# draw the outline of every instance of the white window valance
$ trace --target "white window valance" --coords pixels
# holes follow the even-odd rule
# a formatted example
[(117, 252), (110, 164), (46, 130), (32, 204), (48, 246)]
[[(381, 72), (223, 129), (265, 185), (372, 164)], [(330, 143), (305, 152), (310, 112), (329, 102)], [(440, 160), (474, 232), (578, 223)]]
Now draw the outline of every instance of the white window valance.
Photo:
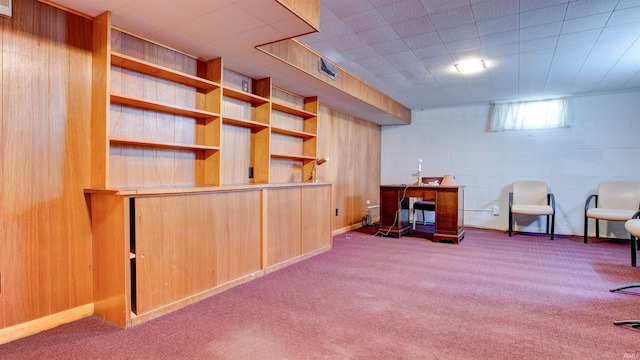
[(492, 103), (490, 113), (490, 131), (496, 131), (512, 130), (543, 129), (570, 127), (571, 110), (571, 102), (569, 96), (564, 98), (541, 100), (503, 103)]

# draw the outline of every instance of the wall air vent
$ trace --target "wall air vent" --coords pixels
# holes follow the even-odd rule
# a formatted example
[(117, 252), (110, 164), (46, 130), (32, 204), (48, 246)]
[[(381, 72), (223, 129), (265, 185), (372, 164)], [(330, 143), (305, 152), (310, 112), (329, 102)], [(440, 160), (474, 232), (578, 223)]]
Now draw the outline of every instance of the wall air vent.
[(0, 0), (0, 15), (10, 17), (12, 16), (12, 0)]
[(335, 80), (338, 74), (338, 72), (336, 66), (331, 63), (323, 58), (319, 58), (319, 71), (320, 73), (325, 75), (333, 80)]

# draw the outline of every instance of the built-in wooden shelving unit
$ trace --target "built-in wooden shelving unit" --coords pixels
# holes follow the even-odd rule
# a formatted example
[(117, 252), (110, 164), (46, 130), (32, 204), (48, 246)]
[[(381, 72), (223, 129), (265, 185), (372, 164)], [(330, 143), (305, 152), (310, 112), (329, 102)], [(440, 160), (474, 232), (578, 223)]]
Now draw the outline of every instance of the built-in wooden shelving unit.
[(317, 150), (318, 97), (303, 97), (272, 86), (270, 78), (254, 79), (224, 68), (222, 58), (204, 61), (112, 28), (109, 13), (103, 13), (94, 22), (92, 117), (92, 187), (91, 191), (95, 313), (125, 328), (141, 323), (243, 282), (331, 248), (331, 185), (308, 183)]

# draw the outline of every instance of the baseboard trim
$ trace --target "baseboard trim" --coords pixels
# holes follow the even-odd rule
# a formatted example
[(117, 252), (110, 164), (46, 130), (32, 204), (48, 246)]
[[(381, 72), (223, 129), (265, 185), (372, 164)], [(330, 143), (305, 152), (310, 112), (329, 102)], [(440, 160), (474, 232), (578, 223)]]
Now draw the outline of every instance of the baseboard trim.
[(349, 231), (355, 230), (363, 227), (363, 224), (361, 223), (358, 223), (348, 226), (338, 229), (336, 229), (332, 231), (332, 236), (340, 235)]
[(3, 344), (47, 330), (68, 323), (93, 315), (94, 311), (94, 304), (92, 303), (74, 308), (33, 320), (22, 323), (2, 329), (0, 329), (0, 344)]

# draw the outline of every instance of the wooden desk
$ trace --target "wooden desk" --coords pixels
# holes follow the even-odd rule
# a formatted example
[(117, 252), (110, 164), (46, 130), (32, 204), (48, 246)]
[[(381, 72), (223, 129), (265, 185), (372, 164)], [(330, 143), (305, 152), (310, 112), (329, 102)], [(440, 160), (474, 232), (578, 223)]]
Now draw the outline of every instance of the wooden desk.
[[(439, 186), (425, 185), (421, 186), (405, 185), (380, 185), (380, 224), (379, 233), (400, 237), (411, 230), (409, 222), (409, 208), (401, 206), (401, 199), (414, 197), (418, 198), (435, 199), (436, 207), (434, 241), (446, 241), (458, 244), (464, 237), (464, 186)], [(396, 220), (396, 212), (398, 215)]]

